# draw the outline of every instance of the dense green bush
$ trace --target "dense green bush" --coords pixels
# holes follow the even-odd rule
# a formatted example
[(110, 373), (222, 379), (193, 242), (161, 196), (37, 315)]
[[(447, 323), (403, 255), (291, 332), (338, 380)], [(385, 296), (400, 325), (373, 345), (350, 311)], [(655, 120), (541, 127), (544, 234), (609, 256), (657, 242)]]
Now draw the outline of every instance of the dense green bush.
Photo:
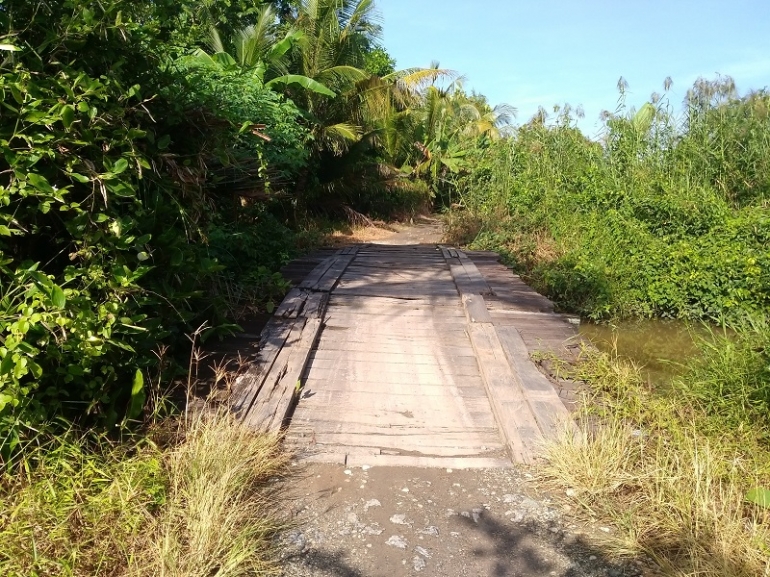
[[(272, 273), (290, 256), (291, 238), (279, 224), (249, 211), (235, 182), (256, 182), (263, 194), (268, 176), (288, 180), (304, 166), (306, 130), (297, 122), (298, 109), (280, 96), (255, 87), (238, 75), (207, 76), (179, 69), (170, 58), (185, 48), (169, 44), (169, 26), (183, 16), (190, 3), (110, 0), (106, 2), (71, 0), (53, 3), (10, 0), (0, 7), (0, 29), (10, 32), (2, 39), (0, 140), (0, 457), (12, 450), (25, 430), (55, 415), (89, 415), (107, 425), (139, 416), (145, 396), (144, 378), (159, 361), (153, 352), (165, 344), (185, 343), (184, 334), (204, 319), (220, 323), (231, 309), (221, 294), (222, 282), (251, 282), (263, 292), (250, 298), (275, 301), (286, 285)], [(270, 143), (249, 128), (262, 123)]]
[(569, 113), (563, 113), (550, 125), (535, 120), (520, 128), (511, 139), (471, 150), (471, 165), (477, 168), (458, 179), (464, 205), (483, 221), (476, 244), (506, 248), (522, 273), (564, 307), (593, 318), (648, 316), (680, 318), (737, 319), (752, 313), (765, 313), (770, 305), (770, 214), (768, 210), (768, 148), (770, 94), (756, 93), (740, 98), (733, 93), (730, 82), (698, 82), (690, 94), (683, 127), (662, 101), (647, 104), (635, 114), (609, 116), (601, 142), (590, 141), (575, 128)]

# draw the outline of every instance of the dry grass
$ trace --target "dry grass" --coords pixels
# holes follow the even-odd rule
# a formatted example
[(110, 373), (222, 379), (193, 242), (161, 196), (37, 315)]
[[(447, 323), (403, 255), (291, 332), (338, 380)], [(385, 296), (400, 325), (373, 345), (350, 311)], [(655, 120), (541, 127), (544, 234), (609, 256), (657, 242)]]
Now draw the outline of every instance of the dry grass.
[(232, 577), (275, 574), (279, 571), (271, 555), (274, 537), (282, 526), (277, 520), (275, 492), (277, 486), (275, 482), (287, 468), (288, 456), (280, 447), (279, 440), (273, 436), (256, 434), (224, 411), (196, 417), (185, 431), (185, 440), (166, 456), (169, 483), (168, 500), (154, 524), (140, 562), (128, 573), (135, 575), (157, 575), (167, 577)]
[(276, 437), (257, 434), (236, 422), (228, 413), (208, 411), (192, 417), (185, 426), (170, 425), (177, 440), (164, 450), (148, 441), (113, 444), (104, 439), (59, 437), (47, 444), (36, 458), (28, 458), (29, 473), (6, 477), (0, 489), (0, 574), (11, 576), (96, 576), (231, 577), (277, 574), (274, 536), (279, 529), (275, 480), (285, 472), (289, 456), (283, 452)]
[(342, 230), (334, 230), (329, 236), (329, 244), (332, 246), (340, 246), (388, 239), (394, 235), (394, 231), (377, 226), (355, 226), (348, 229)]
[(770, 574), (770, 529), (766, 512), (745, 502), (746, 491), (763, 482), (760, 461), (768, 455), (749, 454), (748, 448), (734, 444), (727, 435), (722, 439), (709, 438), (700, 431), (695, 413), (677, 408), (670, 400), (665, 402), (650, 395), (636, 368), (605, 355), (592, 361), (595, 383), (601, 387), (613, 379), (616, 390), (625, 390), (623, 395), (606, 395), (598, 400), (605, 403), (600, 415), (585, 419), (578, 435), (566, 435), (548, 449), (548, 462), (542, 470), (544, 480), (565, 489), (585, 513), (617, 528), (609, 547), (619, 556), (644, 554), (653, 559), (666, 575), (710, 577), (745, 577)]

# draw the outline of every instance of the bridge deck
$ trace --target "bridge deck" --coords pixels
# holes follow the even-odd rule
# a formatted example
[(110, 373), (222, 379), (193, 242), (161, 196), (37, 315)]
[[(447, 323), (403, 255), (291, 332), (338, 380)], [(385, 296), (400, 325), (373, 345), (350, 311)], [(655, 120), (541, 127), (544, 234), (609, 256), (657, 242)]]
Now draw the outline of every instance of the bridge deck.
[(530, 462), (537, 457), (542, 442), (573, 423), (551, 382), (537, 370), (529, 355), (533, 348), (552, 350), (566, 344), (576, 331), (564, 317), (554, 314), (552, 304), (498, 264), (494, 253), (472, 253), (472, 258), (458, 250), (426, 245), (400, 246), (364, 245), (341, 250), (322, 260), (286, 298), (263, 333), (258, 362), (235, 383), (234, 408), (255, 428), (285, 431), (287, 440), (309, 459), (350, 464), (392, 464), (456, 467), (506, 467), (513, 461)]

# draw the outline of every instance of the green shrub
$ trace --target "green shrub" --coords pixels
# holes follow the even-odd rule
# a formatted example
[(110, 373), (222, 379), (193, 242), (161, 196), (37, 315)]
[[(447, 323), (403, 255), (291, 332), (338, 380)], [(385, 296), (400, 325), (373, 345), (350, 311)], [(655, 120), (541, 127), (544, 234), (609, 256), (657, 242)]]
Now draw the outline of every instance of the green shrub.
[[(565, 308), (593, 318), (648, 316), (696, 319), (739, 319), (748, 314), (765, 314), (770, 306), (769, 252), (770, 222), (767, 210), (767, 170), (770, 96), (760, 91), (738, 99), (728, 82), (698, 82), (690, 93), (683, 130), (674, 114), (659, 101), (649, 103), (635, 114), (609, 116), (601, 142), (593, 142), (577, 131), (568, 115), (561, 114), (552, 126), (535, 120), (521, 127), (509, 140), (485, 145), (469, 152), (474, 169), (457, 180), (463, 204), (483, 221), (478, 245), (501, 247), (533, 284)], [(544, 256), (531, 253), (544, 236), (551, 240), (554, 249)]]
[[(184, 334), (204, 319), (220, 323), (232, 309), (221, 295), (222, 279), (252, 284), (251, 300), (276, 301), (286, 285), (273, 272), (290, 256), (291, 236), (267, 215), (249, 216), (235, 186), (236, 180), (254, 182), (264, 191), (270, 170), (277, 180), (289, 178), (303, 167), (306, 132), (297, 121), (297, 108), (279, 96), (253, 88), (245, 77), (187, 75), (171, 65), (171, 57), (185, 48), (169, 44), (170, 29), (189, 4), (152, 0), (66, 1), (50, 3), (9, 0), (0, 11), (0, 28), (9, 32), (3, 43), (16, 47), (0, 65), (0, 92), (3, 96), (0, 118), (0, 429), (0, 460), (8, 457), (27, 432), (52, 416), (84, 417), (106, 426), (137, 417), (145, 394), (142, 375), (156, 372), (159, 361), (154, 351), (166, 345), (190, 347)], [(267, 122), (272, 147), (247, 127)]]

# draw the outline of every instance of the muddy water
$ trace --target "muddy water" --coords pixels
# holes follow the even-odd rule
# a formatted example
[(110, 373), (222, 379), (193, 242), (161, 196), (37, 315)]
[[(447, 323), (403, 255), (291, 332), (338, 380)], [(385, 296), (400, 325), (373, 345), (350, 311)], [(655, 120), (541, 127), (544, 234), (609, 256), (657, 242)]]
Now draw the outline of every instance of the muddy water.
[(672, 377), (682, 373), (684, 369), (683, 365), (699, 352), (696, 345), (697, 339), (708, 335), (708, 329), (699, 325), (692, 326), (679, 321), (637, 320), (610, 324), (595, 324), (583, 321), (580, 327), (580, 333), (587, 338), (600, 350), (607, 352), (617, 351), (619, 356), (633, 361), (642, 367), (648, 378), (654, 383), (663, 384)]

